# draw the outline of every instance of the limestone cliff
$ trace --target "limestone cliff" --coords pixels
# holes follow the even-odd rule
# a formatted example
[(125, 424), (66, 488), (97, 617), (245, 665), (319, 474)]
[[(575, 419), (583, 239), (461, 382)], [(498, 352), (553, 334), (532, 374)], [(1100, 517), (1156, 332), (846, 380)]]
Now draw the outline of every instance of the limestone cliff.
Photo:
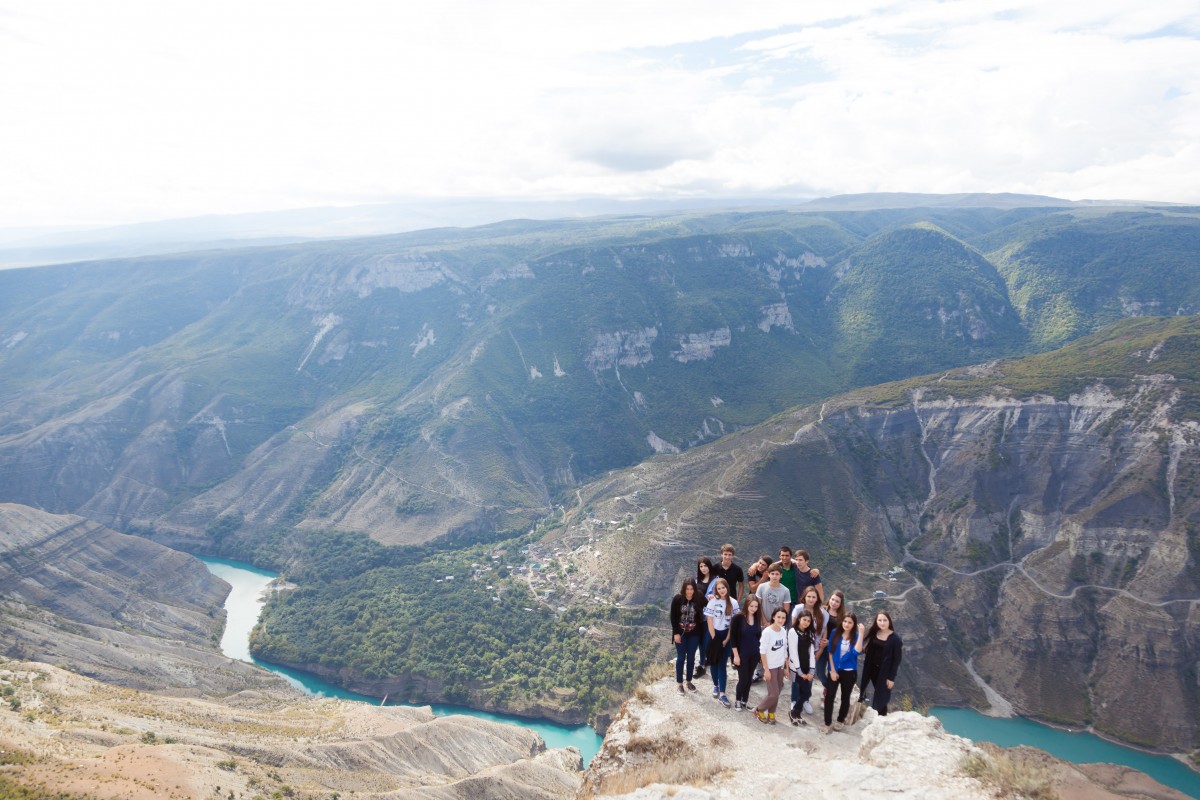
[[(716, 555), (722, 542), (733, 541), (747, 561), (782, 544), (811, 550), (827, 590), (845, 588), (857, 612), (889, 608), (911, 652), (902, 684), (916, 697), (938, 704), (990, 705), (978, 680), (986, 681), (1020, 713), (1173, 750), (1192, 750), (1200, 734), (1199, 648), (1200, 460), (1194, 320), (1138, 322), (1056, 354), (987, 365), (858, 392), (800, 410), (697, 451), (647, 462), (580, 493), (579, 509), (547, 544), (575, 569), (572, 591), (630, 605), (667, 603), (700, 554)], [(1153, 691), (1128, 693), (1130, 681)]]
[(81, 517), (49, 514), (15, 504), (0, 505), (0, 654), (68, 665), (83, 674), (126, 687), (211, 693), (282, 685), (279, 678), (221, 655), (216, 645), (223, 623), (222, 603), (230, 588), (192, 557), (137, 537), (119, 534)]
[[(913, 712), (894, 712), (883, 718), (870, 709), (858, 724), (829, 734), (822, 733), (816, 717), (805, 715), (808, 724), (795, 728), (784, 719), (776, 726), (764, 726), (750, 713), (727, 710), (702, 692), (679, 695), (670, 677), (642, 688), (627, 702), (609, 730), (602, 749), (584, 776), (580, 797), (675, 798), (709, 800), (755, 797), (818, 797), (828, 800), (884, 797), (929, 800), (988, 800), (1000, 796), (1101, 800), (1144, 798), (1182, 800), (1185, 796), (1136, 771), (1109, 765), (1072, 765), (1030, 748), (979, 747), (969, 741), (943, 732), (939, 720)], [(764, 690), (752, 688), (751, 703), (757, 702)]]

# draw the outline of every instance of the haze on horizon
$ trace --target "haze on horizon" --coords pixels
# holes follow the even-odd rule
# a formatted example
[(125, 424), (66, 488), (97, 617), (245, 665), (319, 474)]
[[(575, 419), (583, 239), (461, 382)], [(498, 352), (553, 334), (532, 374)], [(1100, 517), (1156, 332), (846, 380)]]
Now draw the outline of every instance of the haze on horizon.
[(0, 228), (116, 224), (190, 216), (389, 202), (420, 197), (512, 200), (776, 198), (789, 201), (856, 192), (1017, 192), (1069, 198), (1200, 202), (1200, 6), (1181, 0), (1046, 4), (1025, 0), (865, 0), (852, 8), (830, 3), (591, 0), (572, 4), (544, 0), (415, 2), (213, 3), (185, 7), (151, 2), (94, 3), (54, 0), (37, 4), (0, 3), (0, 175)]

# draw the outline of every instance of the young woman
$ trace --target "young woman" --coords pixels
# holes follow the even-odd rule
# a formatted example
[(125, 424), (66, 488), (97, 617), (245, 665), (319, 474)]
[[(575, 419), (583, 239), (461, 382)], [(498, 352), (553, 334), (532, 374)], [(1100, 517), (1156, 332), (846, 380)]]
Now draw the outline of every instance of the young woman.
[(789, 718), (793, 725), (807, 724), (801, 716), (802, 712), (812, 713), (812, 708), (809, 702), (816, 673), (816, 646), (819, 639), (813, 624), (813, 613), (807, 608), (801, 607), (787, 636), (787, 647), (789, 667), (793, 676), (791, 703)]
[(788, 633), (785, 628), (789, 614), (785, 608), (777, 608), (773, 614), (771, 625), (764, 630), (760, 638), (759, 652), (767, 694), (755, 709), (756, 717), (761, 721), (768, 724), (776, 724), (775, 714), (783, 684), (789, 672), (787, 641)]
[(749, 596), (741, 610), (732, 623), (731, 646), (733, 661), (737, 669), (738, 679), (735, 691), (734, 709), (740, 711), (746, 708), (756, 666), (759, 662), (759, 642), (764, 626), (760, 599), (756, 596)]
[(865, 654), (862, 681), (860, 688), (860, 703), (865, 703), (868, 684), (873, 687), (871, 705), (880, 716), (886, 716), (891, 693), (902, 658), (902, 641), (894, 629), (893, 623), (889, 613), (885, 611), (879, 611), (865, 636)]
[(843, 590), (836, 590), (831, 594), (823, 612), (824, 626), (820, 628), (823, 637), (818, 644), (818, 674), (825, 688), (826, 694), (830, 692), (829, 668), (829, 642), (840, 629), (845, 613), (845, 596)]
[(704, 613), (707, 619), (707, 627), (711, 641), (709, 655), (710, 672), (713, 682), (713, 697), (729, 708), (731, 704), (726, 695), (727, 679), (727, 664), (731, 648), (731, 636), (730, 625), (734, 615), (739, 609), (737, 600), (731, 597), (729, 584), (724, 578), (717, 578), (714, 582), (714, 592), (705, 609)]
[[(711, 596), (710, 587), (713, 580), (712, 561), (706, 556), (702, 556), (697, 560), (696, 577), (695, 581), (698, 595), (706, 602)], [(708, 630), (707, 624), (701, 624), (701, 638), (699, 647), (698, 664), (694, 674), (697, 679), (704, 676), (708, 659), (707, 654), (711, 639)]]
[(704, 601), (697, 591), (695, 583), (692, 578), (686, 578), (683, 583), (678, 594), (673, 599), (670, 610), (670, 617), (677, 656), (676, 661), (676, 678), (679, 693), (684, 693), (684, 666), (686, 661), (686, 690), (697, 691), (692, 681), (695, 654), (701, 640), (701, 630), (704, 623)]
[(847, 613), (842, 618), (837, 631), (830, 639), (827, 648), (829, 655), (829, 683), (825, 693), (824, 704), (825, 734), (833, 730), (833, 709), (836, 696), (840, 688), (841, 698), (837, 720), (839, 731), (845, 722), (850, 708), (851, 694), (857, 680), (857, 669), (858, 657), (863, 648), (864, 628), (858, 622), (855, 614)]

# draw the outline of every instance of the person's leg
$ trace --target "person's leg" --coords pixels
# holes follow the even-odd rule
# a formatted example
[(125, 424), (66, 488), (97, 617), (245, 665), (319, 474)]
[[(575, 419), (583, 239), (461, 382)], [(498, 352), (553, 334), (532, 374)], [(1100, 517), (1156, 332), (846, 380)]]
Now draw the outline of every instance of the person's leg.
[(690, 682), (694, 677), (698, 677), (698, 672), (693, 670), (693, 664), (698, 658), (702, 657), (702, 652), (700, 649), (702, 637), (699, 632), (694, 632), (686, 638), (689, 644), (687, 667), (687, 680)]
[(732, 646), (731, 640), (725, 644), (722, 651), (721, 660), (721, 677), (719, 687), (721, 696), (725, 696), (727, 687), (727, 666), (731, 658)]
[(747, 660), (743, 660), (737, 667), (738, 680), (735, 690), (735, 700), (739, 702), (744, 702), (748, 701), (749, 692), (752, 681), (754, 669), (754, 662)]
[(811, 699), (813, 682), (799, 677), (796, 682), (798, 689), (798, 697), (795, 704), (798, 711)]
[(890, 701), (891, 690), (887, 686), (886, 680), (881, 677), (877, 678), (872, 699), (872, 706), (880, 716), (886, 716), (888, 712), (887, 707)]
[[(676, 681), (681, 687), (683, 683), (683, 667), (687, 652), (686, 638), (681, 636), (681, 640), (675, 644), (676, 654), (676, 661), (675, 665)], [(688, 668), (689, 680), (691, 672), (691, 666), (689, 662)]]
[(839, 685), (841, 693), (841, 699), (839, 707), (838, 722), (843, 723), (846, 721), (851, 700), (851, 694), (857, 678), (857, 673), (853, 670), (839, 671), (839, 678), (837, 682)]
[(706, 624), (704, 624), (700, 632), (699, 660), (697, 670), (695, 677), (702, 677), (704, 673), (708, 660), (708, 650), (711, 640)]
[(779, 696), (782, 690), (783, 670), (781, 667), (771, 670), (770, 678), (766, 678), (766, 695), (755, 709), (761, 712), (765, 712), (773, 716), (777, 709)]
[(824, 723), (827, 728), (832, 725), (833, 717), (833, 710), (838, 682), (831, 680), (829, 686), (825, 688), (824, 701)]

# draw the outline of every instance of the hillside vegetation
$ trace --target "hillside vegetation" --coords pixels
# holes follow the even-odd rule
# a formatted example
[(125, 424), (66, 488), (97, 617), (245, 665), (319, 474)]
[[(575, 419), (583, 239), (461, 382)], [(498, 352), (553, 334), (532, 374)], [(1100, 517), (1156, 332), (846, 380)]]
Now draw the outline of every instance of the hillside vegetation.
[[(661, 604), (695, 556), (731, 539), (750, 552), (789, 541), (815, 551), (831, 582), (885, 591), (887, 569), (906, 564), (910, 600), (931, 618), (948, 607), (1002, 622), (1003, 593), (1040, 563), (1069, 577), (1057, 593), (1088, 598), (1091, 587), (1174, 586), (1164, 603), (1190, 596), (1194, 573), (1160, 568), (1192, 557), (1189, 430), (1196, 411), (1192, 314), (1200, 297), (1200, 214), (1176, 207), (1082, 208), (1011, 198), (870, 208), (834, 203), (824, 208), (548, 222), (516, 221), (482, 228), (0, 271), (0, 500), (76, 515), (193, 552), (240, 558), (281, 570), (298, 588), (270, 603), (256, 651), (364, 690), (582, 719), (610, 710), (663, 640)], [(923, 626), (924, 651), (948, 664), (921, 693), (948, 702), (981, 702), (964, 664), (993, 640), (952, 620)], [(1086, 692), (1061, 697), (1033, 688), (1025, 706), (1065, 720), (1095, 719), (1125, 738), (1154, 739), (1155, 733), (1105, 717)], [(1099, 684), (1094, 661), (1071, 664)], [(1198, 709), (1180, 682), (1177, 707)], [(1191, 652), (1184, 646), (1163, 663), (1181, 665)], [(468, 618), (470, 647), (454, 647)], [(1162, 612), (1182, 626), (1181, 605)]]

